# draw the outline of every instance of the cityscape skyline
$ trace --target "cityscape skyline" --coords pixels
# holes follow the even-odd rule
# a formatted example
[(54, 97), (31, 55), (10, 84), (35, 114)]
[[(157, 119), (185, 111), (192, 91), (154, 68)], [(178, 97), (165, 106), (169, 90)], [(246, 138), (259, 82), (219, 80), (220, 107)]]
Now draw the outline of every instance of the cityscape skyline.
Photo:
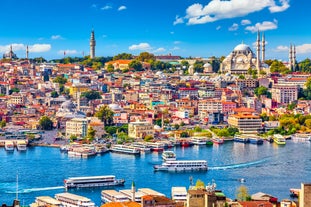
[(22, 58), (26, 56), (26, 47), (29, 46), (29, 57), (32, 58), (41, 56), (47, 59), (57, 59), (65, 56), (78, 57), (89, 55), (89, 44), (91, 32), (94, 28), (96, 43), (96, 56), (113, 56), (124, 52), (136, 55), (145, 51), (158, 55), (169, 54), (178, 55), (184, 57), (195, 57), (226, 56), (232, 51), (234, 47), (242, 42), (249, 45), (255, 52), (256, 31), (265, 32), (266, 40), (266, 59), (281, 59), (287, 62), (290, 44), (295, 45), (297, 50), (297, 61), (310, 57), (311, 50), (310, 30), (306, 25), (311, 21), (311, 15), (302, 15), (307, 13), (308, 5), (307, 1), (273, 0), (237, 0), (223, 1), (219, 0), (203, 1), (186, 0), (180, 2), (176, 0), (168, 1), (160, 0), (154, 3), (139, 1), (98, 1), (68, 0), (64, 2), (59, 0), (41, 3), (37, 0), (23, 2), (13, 0), (3, 2), (1, 17), (9, 21), (3, 21), (2, 25), (3, 29), (0, 38), (0, 53), (8, 52), (11, 46), (18, 57)]

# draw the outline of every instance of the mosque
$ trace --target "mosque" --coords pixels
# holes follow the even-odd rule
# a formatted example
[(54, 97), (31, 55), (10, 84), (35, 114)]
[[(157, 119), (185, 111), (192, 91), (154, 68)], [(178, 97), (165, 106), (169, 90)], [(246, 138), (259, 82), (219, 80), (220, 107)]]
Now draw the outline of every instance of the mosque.
[[(256, 69), (258, 74), (260, 74), (260, 70), (268, 67), (266, 65), (264, 62), (265, 60), (265, 37), (263, 33), (262, 38), (262, 42), (260, 39), (260, 34), (258, 31), (257, 35), (256, 48), (256, 56), (254, 53), (250, 48), (249, 46), (243, 43), (236, 46), (232, 52), (224, 59), (220, 66), (220, 70), (222, 73), (239, 74), (247, 74), (247, 72), (249, 68), (254, 69)], [(260, 51), (261, 53), (261, 60), (260, 57)]]

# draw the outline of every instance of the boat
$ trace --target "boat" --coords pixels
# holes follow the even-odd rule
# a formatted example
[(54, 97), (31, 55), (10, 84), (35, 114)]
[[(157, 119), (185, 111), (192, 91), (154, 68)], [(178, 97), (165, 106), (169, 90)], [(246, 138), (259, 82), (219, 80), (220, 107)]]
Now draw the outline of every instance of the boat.
[(136, 148), (141, 152), (143, 153), (147, 153), (151, 152), (151, 150), (152, 148), (145, 143), (141, 142), (134, 142), (130, 145)]
[(233, 141), (238, 142), (245, 143), (249, 143), (250, 141), (247, 135), (235, 135), (233, 139)]
[(135, 147), (129, 145), (125, 145), (118, 144), (114, 145), (110, 148), (111, 153), (112, 152), (117, 153), (127, 154), (136, 155), (140, 155), (140, 150)]
[(183, 147), (188, 147), (192, 145), (192, 142), (189, 140), (182, 139), (184, 140), (180, 140), (180, 145)]
[(206, 143), (207, 139), (204, 137), (193, 137), (192, 136), (191, 141), (194, 145), (206, 145)]
[(60, 152), (67, 153), (69, 150), (69, 145), (61, 145), (60, 148)]
[(151, 147), (151, 151), (158, 152), (163, 152), (164, 150), (164, 144), (159, 142), (148, 142), (147, 145), (149, 147)]
[(154, 168), (155, 171), (207, 171), (207, 161), (203, 160), (173, 160), (162, 163), (162, 165), (155, 165)]
[(176, 156), (175, 152), (171, 151), (165, 151), (162, 153), (162, 157), (164, 161), (176, 160)]
[(93, 202), (88, 198), (81, 196), (70, 193), (64, 192), (66, 193), (60, 193), (55, 195), (56, 200), (60, 201), (61, 202), (63, 206), (70, 207), (95, 207), (95, 203)]
[(292, 134), (291, 139), (295, 142), (307, 142), (311, 141), (311, 134), (299, 134), (297, 133), (293, 135)]
[(213, 139), (212, 137), (212, 142), (215, 144), (223, 144), (224, 143), (224, 139), (222, 138), (214, 137)]
[(252, 144), (257, 144), (258, 145), (263, 144), (263, 139), (261, 137), (254, 135), (250, 136), (249, 137), (249, 143)]
[(72, 157), (87, 158), (91, 156), (93, 156), (97, 154), (97, 153), (94, 147), (88, 146), (78, 146), (80, 147), (75, 147), (69, 150), (68, 152), (68, 156)]
[(29, 205), (31, 206), (29, 207), (49, 206), (58, 207), (62, 207), (62, 203), (54, 198), (53, 198), (49, 196), (38, 196), (40, 197), (36, 197), (35, 202)]
[(130, 199), (128, 197), (121, 193), (116, 191), (117, 190), (102, 190), (101, 193), (101, 201), (104, 205), (104, 203), (117, 202), (123, 202), (130, 201)]
[(206, 142), (206, 145), (210, 146), (213, 145), (213, 141), (210, 139), (209, 138)]
[(18, 151), (26, 151), (27, 149), (27, 142), (24, 140), (18, 140), (16, 143), (16, 147)]
[(275, 134), (273, 137), (274, 142), (279, 145), (285, 145), (286, 143), (285, 139), (282, 135), (278, 134)]
[(64, 185), (66, 189), (70, 188), (74, 188), (93, 187), (100, 187), (113, 186), (117, 186), (124, 185), (125, 180), (123, 179), (116, 179), (115, 176), (111, 175), (106, 175), (104, 176), (97, 176), (77, 177), (72, 177), (64, 180)]
[(99, 155), (103, 154), (110, 151), (109, 150), (106, 146), (101, 145), (97, 145), (96, 144), (95, 149), (96, 154), (100, 154)]
[(187, 191), (186, 187), (172, 187), (171, 190), (171, 196), (173, 201), (178, 202), (186, 202), (187, 200)]
[(14, 150), (14, 143), (11, 141), (5, 141), (5, 145), (4, 146), (6, 151), (11, 152), (15, 151)]

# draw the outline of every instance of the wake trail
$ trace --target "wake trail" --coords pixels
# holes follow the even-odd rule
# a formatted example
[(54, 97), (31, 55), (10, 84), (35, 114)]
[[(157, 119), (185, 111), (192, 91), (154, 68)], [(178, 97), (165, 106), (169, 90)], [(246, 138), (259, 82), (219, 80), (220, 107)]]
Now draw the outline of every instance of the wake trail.
[(264, 159), (260, 160), (250, 162), (242, 163), (241, 163), (229, 165), (217, 166), (213, 166), (207, 168), (210, 170), (224, 170), (228, 169), (243, 168), (259, 164), (263, 163), (267, 161), (267, 159)]
[[(25, 193), (29, 193), (33, 192), (42, 191), (53, 190), (64, 189), (64, 186), (57, 186), (55, 187), (50, 187), (36, 188), (22, 189), (17, 192), (22, 194)], [(6, 193), (13, 194), (11, 193), (16, 193), (16, 191), (6, 191)]]

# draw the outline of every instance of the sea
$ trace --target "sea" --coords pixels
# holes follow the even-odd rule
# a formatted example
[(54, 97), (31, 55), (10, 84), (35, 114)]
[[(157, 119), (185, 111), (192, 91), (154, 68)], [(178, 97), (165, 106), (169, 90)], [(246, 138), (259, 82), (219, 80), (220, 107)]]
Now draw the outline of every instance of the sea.
[[(220, 145), (216, 144), (209, 146), (174, 147), (169, 149), (175, 152), (178, 160), (206, 160), (208, 164), (208, 172), (155, 172), (153, 166), (162, 163), (161, 154), (153, 152), (138, 156), (109, 153), (88, 158), (71, 158), (65, 153), (61, 153), (59, 148), (47, 147), (29, 147), (26, 152), (8, 152), (1, 148), (0, 153), (0, 202), (11, 205), (14, 199), (18, 198), (22, 205), (28, 205), (34, 202), (37, 196), (49, 196), (53, 197), (58, 193), (65, 192), (64, 185), (64, 178), (80, 176), (113, 175), (126, 180), (125, 185), (121, 187), (113, 187), (117, 190), (130, 189), (133, 181), (137, 188), (150, 188), (171, 197), (171, 188), (175, 186), (183, 186), (188, 188), (199, 180), (203, 181), (207, 185), (216, 183), (216, 189), (222, 190), (225, 195), (232, 199), (236, 198), (236, 191), (242, 184), (247, 187), (249, 194), (264, 192), (280, 199), (290, 198), (289, 188), (300, 188), (301, 183), (311, 183), (311, 142), (296, 142), (288, 139), (285, 147), (274, 143), (265, 142), (261, 145), (246, 144), (230, 141)], [(71, 189), (67, 192), (89, 197), (97, 206), (101, 206), (101, 190), (108, 188), (82, 188), (78, 189)], [(245, 182), (241, 183), (242, 178)]]

